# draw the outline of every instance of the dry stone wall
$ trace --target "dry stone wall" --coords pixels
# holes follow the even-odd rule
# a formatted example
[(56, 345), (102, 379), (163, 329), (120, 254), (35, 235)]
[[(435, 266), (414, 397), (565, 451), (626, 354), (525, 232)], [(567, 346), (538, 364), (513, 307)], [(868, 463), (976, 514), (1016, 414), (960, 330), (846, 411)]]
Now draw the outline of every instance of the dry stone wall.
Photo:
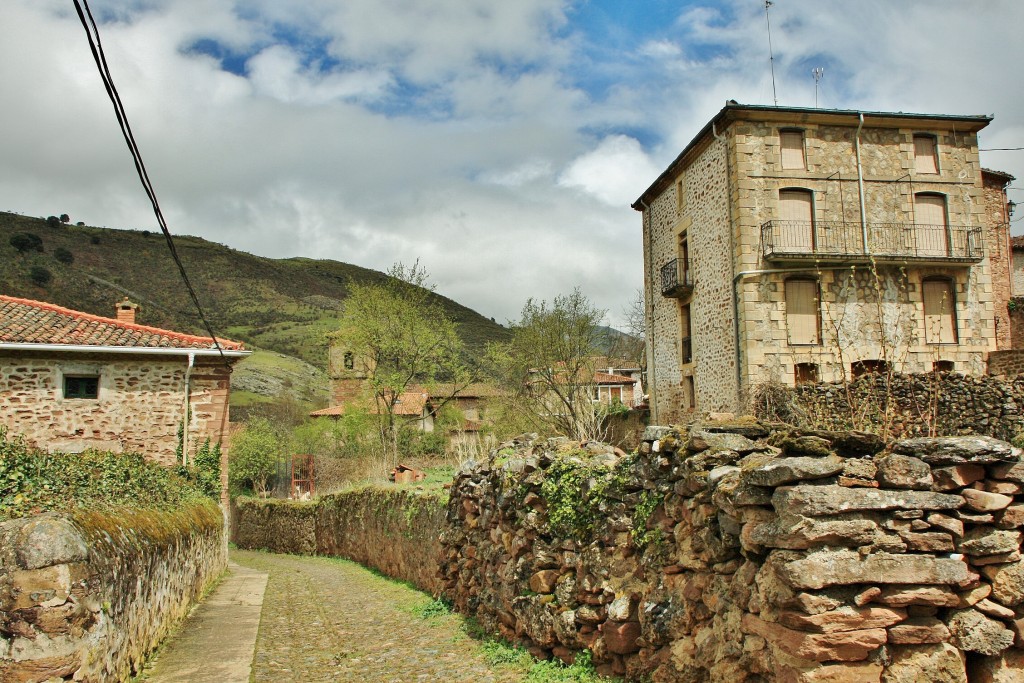
[(47, 514), (0, 523), (0, 680), (12, 683), (60, 680), (103, 682), (125, 680), (140, 670), (143, 660), (176, 625), (216, 577), (225, 569), (227, 561), (221, 510), (211, 502), (172, 512), (79, 513), (72, 516)]
[(536, 654), (571, 659), (578, 650), (590, 648), (601, 672), (657, 681), (803, 682), (820, 681), (1020, 681), (1024, 660), (1024, 567), (1020, 552), (1024, 510), (1024, 466), (1019, 449), (988, 437), (912, 438), (886, 445), (870, 434), (767, 429), (752, 421), (678, 429), (650, 428), (639, 453), (622, 458), (603, 445), (523, 440), (495, 452), (490, 461), (464, 467), (453, 484), (443, 540), (445, 591), (460, 611), (476, 616), (485, 627), (528, 644)]
[(441, 549), (439, 538), (445, 522), (445, 496), (413, 489), (365, 487), (360, 489), (328, 495), (311, 502), (244, 499), (237, 499), (232, 522), (232, 540), (241, 548), (265, 549), (276, 552), (344, 557), (374, 568), (389, 576), (406, 581), (431, 594), (438, 595), (441, 588), (438, 570)]

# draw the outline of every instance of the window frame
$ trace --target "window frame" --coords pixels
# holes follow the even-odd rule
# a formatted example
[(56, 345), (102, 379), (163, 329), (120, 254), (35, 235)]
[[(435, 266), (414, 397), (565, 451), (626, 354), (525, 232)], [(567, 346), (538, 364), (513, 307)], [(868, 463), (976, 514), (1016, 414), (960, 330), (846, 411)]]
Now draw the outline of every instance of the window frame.
[[(779, 129), (779, 137), (780, 169), (784, 171), (791, 170), (801, 170), (806, 171), (808, 167), (806, 137), (806, 130), (799, 128), (788, 127)], [(801, 166), (787, 166), (786, 163), (785, 147), (783, 141), (783, 136), (789, 136), (798, 135), (800, 139), (800, 149), (802, 164)]]
[[(100, 375), (87, 373), (67, 373), (62, 376), (61, 388), (62, 392), (62, 398), (68, 400), (85, 400), (98, 401), (100, 393)], [(69, 388), (72, 383), (84, 388), (69, 393)]]
[[(783, 293), (785, 305), (785, 320), (788, 345), (800, 347), (818, 346), (822, 345), (821, 287), (819, 279), (808, 276), (794, 276), (784, 279)], [(795, 314), (791, 311), (790, 298), (790, 283), (811, 283), (814, 287), (815, 315), (815, 342), (794, 342), (792, 334), (791, 316)]]
[[(914, 133), (912, 137), (914, 164), (914, 170), (915, 174), (926, 175), (941, 175), (941, 169), (939, 151), (938, 136), (932, 133)], [(919, 157), (917, 150), (917, 139), (927, 139), (931, 142), (932, 159), (934, 163), (934, 171), (925, 171), (919, 170), (917, 161)]]
[[(959, 321), (957, 313), (956, 282), (953, 278), (945, 276), (930, 276), (922, 278), (921, 285), (922, 317), (924, 328), (924, 340), (926, 345), (939, 346), (954, 346), (959, 344)], [(949, 295), (949, 301), (950, 309), (949, 313), (951, 325), (952, 341), (942, 341), (943, 328), (938, 329), (938, 341), (933, 340), (929, 330), (929, 324), (928, 320), (929, 314), (926, 290), (929, 284), (941, 284), (945, 286)], [(938, 312), (941, 322), (942, 311)]]

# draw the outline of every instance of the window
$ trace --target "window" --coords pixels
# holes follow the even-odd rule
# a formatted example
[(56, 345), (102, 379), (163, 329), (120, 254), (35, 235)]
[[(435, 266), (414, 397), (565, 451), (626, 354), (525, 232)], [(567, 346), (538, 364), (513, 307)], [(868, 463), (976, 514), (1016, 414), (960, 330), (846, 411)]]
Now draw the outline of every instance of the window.
[(816, 383), (819, 382), (818, 365), (814, 363), (797, 363), (794, 368), (795, 380), (796, 385)]
[(916, 251), (917, 256), (943, 256), (948, 255), (947, 208), (945, 195), (932, 193), (916, 193), (914, 197), (914, 227)]
[(65, 399), (98, 399), (99, 380), (99, 376), (64, 376), (63, 394)]
[(868, 359), (851, 363), (851, 373), (854, 378), (869, 374), (886, 374), (889, 368), (888, 363), (883, 360), (876, 360)]
[(695, 410), (695, 387), (694, 378), (691, 376), (684, 376), (681, 383), (683, 394), (684, 404), (683, 408), (690, 410)]
[(954, 371), (954, 362), (947, 360), (939, 360), (933, 362), (933, 372), (940, 373), (948, 373)]
[(920, 134), (913, 137), (914, 146), (915, 168), (915, 172), (923, 174), (937, 174), (939, 171), (938, 167), (936, 138), (931, 135), (926, 135)]
[(681, 306), (681, 327), (682, 331), (681, 346), (681, 364), (688, 364), (692, 362), (692, 337), (691, 314), (691, 308), (689, 304)]
[(678, 274), (680, 284), (685, 286), (691, 283), (689, 271), (689, 262), (688, 241), (685, 233), (680, 236), (678, 251), (679, 255), (679, 263)]
[(354, 354), (351, 352), (345, 352), (343, 361), (345, 370), (350, 370), (354, 369)]
[(779, 190), (780, 245), (788, 251), (805, 252), (812, 252), (814, 248), (813, 195), (810, 190), (794, 188)]
[(677, 204), (677, 210), (681, 212), (685, 209), (686, 201), (685, 203), (684, 183), (683, 179), (681, 178), (676, 181), (675, 185)]
[(957, 344), (957, 325), (953, 284), (951, 280), (943, 278), (925, 279), (922, 284), (922, 293), (924, 313), (925, 335), (925, 341), (929, 344)]
[(797, 169), (802, 170), (806, 169), (804, 134), (802, 130), (782, 130), (780, 134), (781, 155), (782, 169)]
[(819, 299), (818, 284), (816, 280), (806, 279), (789, 279), (785, 283), (786, 317), (789, 345), (815, 345), (820, 343)]

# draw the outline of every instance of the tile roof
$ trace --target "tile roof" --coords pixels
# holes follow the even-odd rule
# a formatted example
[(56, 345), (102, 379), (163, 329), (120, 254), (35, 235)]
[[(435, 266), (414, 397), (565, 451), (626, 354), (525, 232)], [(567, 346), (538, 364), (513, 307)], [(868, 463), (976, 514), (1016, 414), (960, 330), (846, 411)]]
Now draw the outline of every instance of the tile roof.
[(1024, 249), (1024, 236), (1016, 236), (1011, 238), (1011, 246), (1012, 250), (1020, 250)]
[(636, 383), (636, 380), (628, 376), (598, 372), (594, 372), (594, 384), (627, 384), (631, 385)]
[[(46, 344), (137, 348), (210, 349), (215, 347), (212, 339), (158, 328), (124, 322), (69, 309), (48, 303), (0, 295), (0, 343)], [(218, 338), (222, 350), (245, 350), (242, 343)]]
[[(427, 394), (421, 391), (411, 390), (401, 394), (393, 409), (393, 415), (418, 417), (422, 416), (428, 399)], [(339, 404), (308, 413), (312, 417), (335, 417), (343, 415), (345, 411), (345, 404)], [(375, 405), (370, 408), (370, 414), (378, 414), (379, 412)]]

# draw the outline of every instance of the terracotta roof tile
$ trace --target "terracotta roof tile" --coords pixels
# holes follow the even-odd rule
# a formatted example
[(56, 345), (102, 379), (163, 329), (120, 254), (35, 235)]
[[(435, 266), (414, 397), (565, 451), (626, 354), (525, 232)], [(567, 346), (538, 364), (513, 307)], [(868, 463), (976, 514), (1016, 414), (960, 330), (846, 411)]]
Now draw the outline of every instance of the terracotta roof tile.
[(636, 383), (636, 380), (628, 376), (598, 372), (594, 372), (594, 384), (627, 384), (632, 385)]
[[(84, 346), (107, 346), (134, 348), (209, 349), (216, 348), (212, 339), (158, 328), (124, 322), (69, 309), (48, 303), (0, 295), (0, 342), (11, 343), (79, 345)], [(242, 343), (218, 338), (222, 350), (245, 350)]]

